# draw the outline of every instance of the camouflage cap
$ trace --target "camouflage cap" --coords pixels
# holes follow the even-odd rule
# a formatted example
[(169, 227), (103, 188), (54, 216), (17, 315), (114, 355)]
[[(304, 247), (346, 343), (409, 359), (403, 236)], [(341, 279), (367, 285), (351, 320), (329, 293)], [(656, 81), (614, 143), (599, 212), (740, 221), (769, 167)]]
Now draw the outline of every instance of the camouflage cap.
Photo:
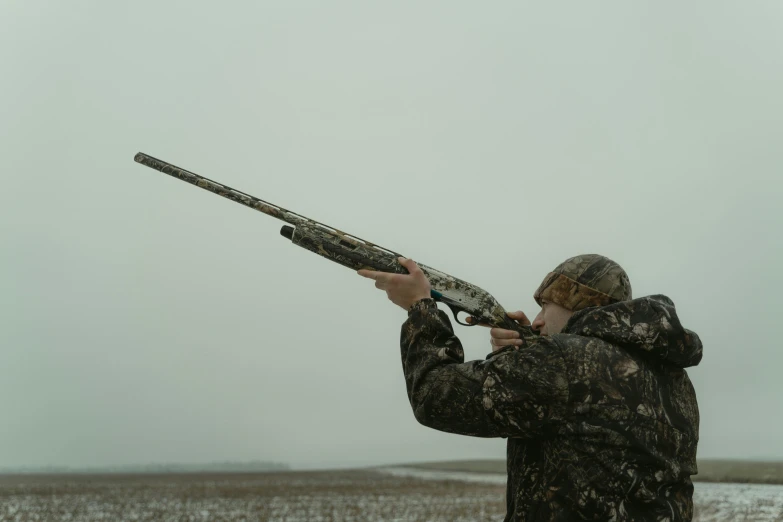
[(534, 294), (534, 298), (540, 306), (542, 299), (552, 302), (572, 311), (576, 311), (593, 306), (605, 306), (609, 304), (632, 299), (632, 293), (630, 281), (625, 271), (615, 262), (603, 256), (595, 254), (577, 256), (567, 259), (546, 276), (541, 284)]

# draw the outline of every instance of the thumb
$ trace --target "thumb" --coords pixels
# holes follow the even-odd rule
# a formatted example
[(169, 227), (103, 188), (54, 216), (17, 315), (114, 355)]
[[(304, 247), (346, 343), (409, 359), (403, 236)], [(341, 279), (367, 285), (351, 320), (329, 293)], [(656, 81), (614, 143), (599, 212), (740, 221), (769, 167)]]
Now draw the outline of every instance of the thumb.
[(507, 315), (511, 318), (518, 321), (524, 325), (530, 325), (530, 321), (524, 312), (520, 311), (513, 312), (508, 312)]
[(411, 259), (403, 257), (399, 257), (398, 260), (399, 263), (406, 268), (411, 275), (418, 273), (421, 273), (421, 270), (415, 262)]

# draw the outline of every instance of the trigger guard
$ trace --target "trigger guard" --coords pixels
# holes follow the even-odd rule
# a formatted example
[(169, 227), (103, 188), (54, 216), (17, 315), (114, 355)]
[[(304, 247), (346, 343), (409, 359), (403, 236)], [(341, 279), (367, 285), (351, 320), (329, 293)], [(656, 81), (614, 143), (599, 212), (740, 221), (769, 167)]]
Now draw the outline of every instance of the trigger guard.
[(454, 317), (454, 319), (459, 325), (471, 327), (471, 326), (475, 326), (479, 323), (473, 324), (465, 322), (461, 322), (458, 316), (458, 315), (461, 310), (452, 305), (448, 303), (445, 303), (450, 309)]

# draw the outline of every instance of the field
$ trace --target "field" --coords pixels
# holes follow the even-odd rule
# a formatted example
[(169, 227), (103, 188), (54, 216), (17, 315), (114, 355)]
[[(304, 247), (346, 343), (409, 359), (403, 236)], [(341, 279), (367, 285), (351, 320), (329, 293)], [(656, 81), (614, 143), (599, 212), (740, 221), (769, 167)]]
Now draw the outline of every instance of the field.
[(35, 521), (229, 521), (350, 522), (438, 520), (470, 521), (503, 520), (503, 486), (470, 484), (466, 482), (437, 482), (368, 471), (339, 471), (335, 472), (284, 472), (249, 474), (98, 476), (5, 476), (0, 481), (0, 519), (20, 522)]
[[(382, 470), (367, 470), (233, 474), (87, 475), (8, 475), (0, 477), (0, 520), (20, 522), (36, 521), (111, 522), (140, 521), (244, 521), (299, 522), (452, 521), (456, 522), (501, 521), (505, 512), (503, 475), (493, 473), (473, 474), (404, 468), (389, 468)], [(696, 485), (696, 520), (701, 522), (734, 521), (783, 521), (783, 487), (770, 485), (715, 484), (701, 483)]]
[[(721, 482), (771, 484), (783, 484), (783, 462), (771, 462), (732, 460), (698, 460), (699, 473), (691, 478), (696, 482)], [(448, 461), (406, 464), (401, 467), (427, 470), (452, 471), (479, 473), (506, 473), (506, 460), (465, 460), (463, 461)]]

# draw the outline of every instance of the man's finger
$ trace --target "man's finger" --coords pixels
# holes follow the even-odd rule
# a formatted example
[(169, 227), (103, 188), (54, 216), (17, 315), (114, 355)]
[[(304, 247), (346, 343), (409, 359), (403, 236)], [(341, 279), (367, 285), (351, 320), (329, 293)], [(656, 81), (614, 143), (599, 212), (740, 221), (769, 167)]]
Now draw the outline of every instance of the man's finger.
[(492, 328), (490, 332), (493, 339), (510, 339), (519, 338), (519, 333), (515, 331), (497, 328)]
[(514, 343), (510, 343), (500, 346), (493, 346), (492, 352), (496, 352), (504, 348), (513, 344), (515, 346), (517, 346), (521, 345), (521, 342), (516, 342)]
[(391, 281), (395, 274), (390, 274), (385, 272), (377, 271), (373, 271), (365, 269), (360, 269), (357, 273), (362, 276), (380, 282), (387, 283)]
[(490, 343), (496, 346), (500, 347), (519, 344), (523, 343), (522, 339), (516, 338), (511, 339), (491, 338)]
[(524, 312), (520, 311), (516, 311), (514, 312), (508, 312), (507, 315), (511, 318), (517, 320), (520, 324), (525, 325), (532, 325), (529, 319)]
[(512, 343), (508, 342), (498, 343), (493, 341), (491, 341), (492, 351), (495, 352), (503, 348), (512, 344)]
[(407, 269), (410, 274), (412, 275), (418, 272), (422, 272), (416, 263), (411, 259), (402, 257), (398, 257), (398, 262)]
[(487, 324), (479, 322), (471, 316), (469, 316), (465, 319), (467, 323), (472, 325), (475, 324), (479, 326), (481, 326), (491, 328), (491, 326)]
[(493, 348), (493, 352), (507, 346), (518, 346), (522, 344), (522, 339), (501, 340), (495, 339), (491, 339), (490, 343)]

